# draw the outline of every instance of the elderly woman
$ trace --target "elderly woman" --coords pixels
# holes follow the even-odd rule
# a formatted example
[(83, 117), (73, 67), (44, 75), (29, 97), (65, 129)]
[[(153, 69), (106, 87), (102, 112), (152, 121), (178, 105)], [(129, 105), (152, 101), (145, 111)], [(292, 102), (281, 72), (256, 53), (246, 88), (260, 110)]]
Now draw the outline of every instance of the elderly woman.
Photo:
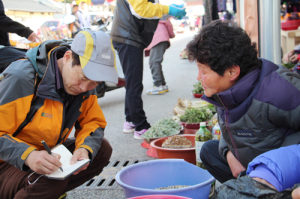
[(228, 26), (228, 23), (217, 20), (203, 27), (200, 32), (187, 46), (190, 61), (196, 61), (199, 71), (197, 79), (202, 82), (205, 94), (202, 99), (215, 105), (218, 113), (218, 121), (220, 125), (222, 133), (221, 141), (212, 140), (205, 143), (202, 147), (200, 154), (201, 159), (206, 168), (216, 179), (222, 183), (230, 179), (236, 178), (241, 172), (245, 171), (249, 163), (257, 156), (268, 151), (281, 147), (299, 143), (300, 139), (300, 80), (300, 76), (294, 73), (283, 66), (279, 66), (267, 60), (263, 59), (257, 57), (256, 45), (252, 43), (249, 37), (245, 31), (239, 27)]

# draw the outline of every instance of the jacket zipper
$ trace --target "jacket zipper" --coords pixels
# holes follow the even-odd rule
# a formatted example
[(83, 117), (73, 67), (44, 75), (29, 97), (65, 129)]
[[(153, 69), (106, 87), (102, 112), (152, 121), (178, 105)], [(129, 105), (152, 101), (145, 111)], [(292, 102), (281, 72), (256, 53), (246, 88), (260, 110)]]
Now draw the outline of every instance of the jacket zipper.
[[(232, 144), (234, 148), (235, 153), (238, 160), (240, 162), (239, 156), (237, 150), (236, 146), (235, 145), (235, 141), (234, 143), (233, 137), (230, 131), (228, 120), (228, 111), (227, 109), (220, 98), (218, 94), (216, 95), (218, 100), (222, 105), (225, 108), (223, 109), (225, 112), (225, 123), (227, 130), (228, 133), (230, 137)], [(221, 106), (220, 108), (222, 109)]]

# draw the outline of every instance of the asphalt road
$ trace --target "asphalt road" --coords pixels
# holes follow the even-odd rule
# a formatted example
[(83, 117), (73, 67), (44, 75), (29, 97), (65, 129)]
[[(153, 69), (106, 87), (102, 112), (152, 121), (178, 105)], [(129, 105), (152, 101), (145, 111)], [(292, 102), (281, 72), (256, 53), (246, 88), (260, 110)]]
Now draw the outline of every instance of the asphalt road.
[[(171, 47), (166, 52), (164, 56), (163, 67), (164, 76), (169, 87), (169, 92), (159, 95), (147, 95), (145, 91), (152, 87), (153, 83), (151, 73), (149, 66), (149, 59), (147, 56), (144, 60), (144, 69), (143, 80), (144, 90), (142, 96), (144, 104), (144, 108), (149, 123), (153, 124), (157, 121), (165, 117), (169, 117), (174, 116), (173, 108), (177, 103), (178, 98), (183, 98), (191, 100), (196, 100), (191, 94), (194, 85), (197, 81), (198, 70), (195, 63), (191, 63), (186, 59), (181, 59), (179, 55), (182, 49), (184, 49), (187, 43), (192, 40), (194, 33), (187, 32), (183, 33), (177, 34), (175, 38), (171, 40)], [(137, 140), (133, 138), (133, 134), (126, 134), (122, 133), (123, 124), (125, 121), (124, 110), (125, 88), (121, 88), (113, 91), (107, 92), (103, 98), (98, 99), (98, 102), (103, 112), (108, 123), (105, 132), (105, 136), (109, 141), (113, 148), (113, 153), (111, 159), (154, 159), (146, 155), (146, 149), (141, 147), (142, 140)], [(102, 199), (121, 199), (126, 198), (122, 189), (101, 190), (97, 189), (76, 189), (69, 192), (67, 198), (82, 199), (89, 199), (93, 198)]]

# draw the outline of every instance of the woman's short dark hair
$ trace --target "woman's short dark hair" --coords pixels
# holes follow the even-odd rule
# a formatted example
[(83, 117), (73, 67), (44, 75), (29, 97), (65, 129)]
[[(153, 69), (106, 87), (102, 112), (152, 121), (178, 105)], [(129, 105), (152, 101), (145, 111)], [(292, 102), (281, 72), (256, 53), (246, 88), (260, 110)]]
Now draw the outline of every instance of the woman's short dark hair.
[(216, 20), (202, 27), (198, 35), (195, 36), (187, 45), (188, 59), (191, 61), (196, 61), (202, 64), (206, 64), (214, 71), (223, 77), (223, 75), (226, 69), (230, 68), (235, 65), (240, 66), (240, 74), (239, 78), (243, 77), (248, 72), (250, 68), (257, 66), (259, 64), (259, 60), (257, 56), (256, 44), (251, 42), (250, 38), (247, 34), (242, 28), (235, 26), (229, 26), (229, 22), (227, 21)]
[(72, 51), (72, 66), (76, 65), (80, 65), (80, 62), (79, 55), (75, 53)]

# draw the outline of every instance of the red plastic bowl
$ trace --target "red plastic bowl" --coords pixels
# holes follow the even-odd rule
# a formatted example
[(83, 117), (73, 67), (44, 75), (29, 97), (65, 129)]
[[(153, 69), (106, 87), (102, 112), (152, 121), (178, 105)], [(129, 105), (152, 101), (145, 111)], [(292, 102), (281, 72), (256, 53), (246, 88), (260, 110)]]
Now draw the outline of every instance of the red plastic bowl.
[(300, 20), (288, 20), (290, 21), (281, 22), (281, 29), (286, 31), (289, 30), (297, 30), (300, 25)]
[(199, 129), (200, 127), (200, 123), (192, 123), (180, 122), (185, 128), (192, 129)]
[(183, 132), (183, 134), (197, 134), (195, 133), (199, 130), (197, 129), (193, 129), (185, 128)]
[(129, 198), (130, 199), (152, 199), (150, 198), (157, 199), (192, 199), (190, 198), (185, 197), (181, 196), (167, 195), (143, 195), (145, 196), (140, 196)]
[(175, 149), (169, 148), (165, 148), (161, 147), (163, 143), (168, 137), (158, 139), (151, 142), (150, 145), (152, 147), (156, 150), (157, 156), (160, 159), (165, 159), (172, 158), (179, 159), (183, 159), (188, 162), (194, 164), (196, 164), (196, 159), (195, 150), (194, 145), (195, 147), (195, 135), (193, 134), (183, 134), (178, 136), (183, 136), (185, 137), (192, 142), (192, 144), (193, 148)]
[(204, 95), (202, 94), (196, 94), (192, 93), (195, 98), (200, 98)]

